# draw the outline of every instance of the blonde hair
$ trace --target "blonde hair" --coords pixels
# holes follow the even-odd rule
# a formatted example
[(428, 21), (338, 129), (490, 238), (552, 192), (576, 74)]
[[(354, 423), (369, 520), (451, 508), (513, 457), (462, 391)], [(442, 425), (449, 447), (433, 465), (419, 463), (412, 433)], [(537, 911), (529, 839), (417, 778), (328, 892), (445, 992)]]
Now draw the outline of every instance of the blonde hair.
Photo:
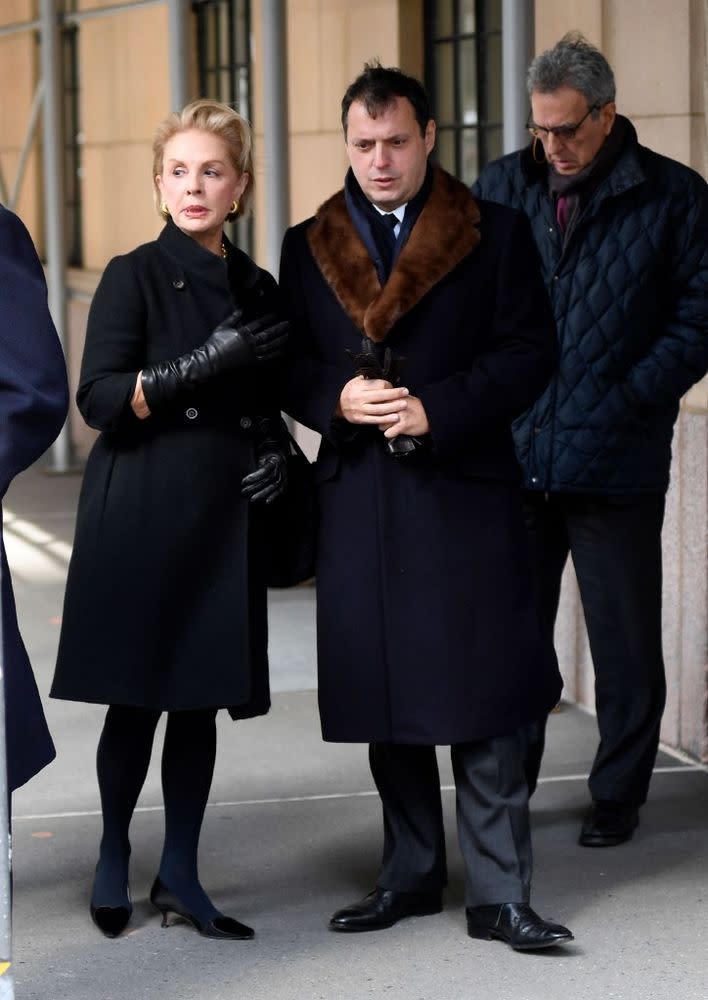
[(200, 99), (190, 103), (179, 112), (172, 112), (158, 126), (153, 137), (153, 182), (156, 208), (160, 214), (161, 196), (155, 178), (162, 173), (165, 145), (178, 133), (194, 129), (208, 132), (219, 137), (224, 142), (233, 166), (239, 174), (248, 174), (248, 183), (239, 201), (237, 211), (228, 215), (226, 220), (231, 221), (247, 212), (252, 202), (254, 185), (252, 149), (252, 132), (249, 122), (227, 105), (210, 99)]

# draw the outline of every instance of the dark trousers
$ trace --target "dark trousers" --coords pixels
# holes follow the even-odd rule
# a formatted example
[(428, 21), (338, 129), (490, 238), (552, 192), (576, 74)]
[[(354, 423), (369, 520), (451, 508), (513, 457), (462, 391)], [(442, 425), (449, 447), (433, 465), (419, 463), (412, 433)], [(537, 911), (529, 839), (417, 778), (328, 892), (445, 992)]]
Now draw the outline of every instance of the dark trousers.
[[(465, 868), (466, 906), (529, 901), (532, 862), (528, 808), (528, 792), (524, 768), (524, 734), (514, 733), (507, 736), (451, 746), (451, 757), (456, 785), (458, 834)], [(435, 747), (384, 743), (370, 745), (370, 766), (382, 801), (384, 822), (384, 844), (382, 865), (376, 884), (382, 888), (407, 892), (440, 890), (448, 882), (440, 786)]]
[[(666, 688), (662, 648), (661, 617), (662, 566), (661, 537), (665, 500), (662, 494), (635, 496), (602, 496), (525, 493), (525, 516), (537, 572), (539, 606), (543, 626), (552, 635), (558, 609), (562, 573), (570, 551), (578, 583), (595, 671), (595, 694), (600, 741), (588, 783), (593, 799), (614, 801), (638, 806), (645, 802), (658, 746), (660, 722), (665, 703)], [(545, 722), (541, 723), (529, 748), (528, 768), (531, 791), (535, 785), (543, 749)]]

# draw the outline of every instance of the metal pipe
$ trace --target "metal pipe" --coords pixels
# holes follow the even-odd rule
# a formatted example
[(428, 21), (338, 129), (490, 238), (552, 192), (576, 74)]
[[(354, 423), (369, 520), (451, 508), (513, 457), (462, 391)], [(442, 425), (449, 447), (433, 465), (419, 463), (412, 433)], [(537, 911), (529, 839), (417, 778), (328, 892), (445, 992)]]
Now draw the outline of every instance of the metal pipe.
[(131, 0), (131, 2), (113, 4), (99, 8), (73, 12), (66, 12), (61, 15), (62, 24), (72, 24), (77, 25), (84, 21), (110, 16), (138, 8), (144, 7), (155, 6), (164, 4), (164, 0)]
[(534, 0), (502, 0), (502, 72), (503, 94), (503, 145), (505, 153), (511, 152), (527, 144), (528, 138), (525, 128), (528, 111), (528, 100), (525, 84), (526, 72), (532, 56), (533, 48)]
[(40, 20), (32, 20), (34, 21), (16, 22), (0, 27), (0, 37), (23, 33), (40, 29)]
[[(49, 308), (66, 356), (66, 312), (65, 223), (63, 152), (61, 107), (59, 26), (54, 0), (40, 0), (41, 44), (40, 48), (42, 76), (44, 87), (43, 114), (43, 150), (45, 249)], [(52, 472), (65, 473), (70, 467), (70, 441), (67, 422), (52, 447)]]
[(40, 80), (37, 84), (30, 112), (30, 117), (18, 163), (13, 187), (7, 203), (10, 209), (15, 210), (18, 202), (26, 165), (34, 140), (38, 119), (42, 106), (44, 91), (44, 81)]
[(186, 0), (168, 0), (168, 33), (169, 57), (170, 97), (172, 110), (179, 110), (187, 104), (189, 99), (188, 62), (188, 49), (187, 26), (188, 9)]
[[(12, 959), (12, 863), (9, 808), (10, 800), (8, 785), (6, 742), (4, 664), (5, 665), (2, 619), (0, 614), (0, 1000), (14, 1000), (14, 984), (11, 965)], [(0, 595), (2, 592), (2, 565), (0, 560)]]
[(287, 25), (285, 0), (262, 0), (263, 76), (265, 204), (266, 208), (266, 267), (277, 276), (282, 239), (290, 220), (289, 189), (289, 156), (287, 62)]

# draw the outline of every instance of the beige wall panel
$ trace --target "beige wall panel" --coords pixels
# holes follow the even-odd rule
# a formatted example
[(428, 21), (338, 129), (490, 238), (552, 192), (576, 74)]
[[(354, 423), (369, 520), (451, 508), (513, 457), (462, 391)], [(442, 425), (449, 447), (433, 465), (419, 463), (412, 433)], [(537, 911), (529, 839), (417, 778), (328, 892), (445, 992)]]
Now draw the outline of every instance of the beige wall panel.
[(708, 108), (708, 67), (706, 60), (708, 37), (708, 4), (703, 0), (689, 0), (690, 73), (690, 105), (693, 112), (704, 113)]
[(613, 68), (616, 76), (619, 108), (628, 115), (661, 115), (682, 114), (689, 111), (690, 95), (690, 79), (689, 0), (642, 0), (640, 17), (638, 17), (637, 5), (626, 0), (605, 0), (603, 26), (604, 52)]
[(320, 127), (332, 131), (340, 129), (340, 109), (341, 99), (351, 80), (347, 70), (348, 20), (343, 10), (335, 9), (334, 5), (322, 11), (320, 40), (321, 46), (321, 66), (320, 77), (322, 85), (318, 97)]
[(698, 412), (708, 413), (708, 375), (691, 388), (684, 398), (683, 402), (683, 406), (693, 412), (700, 411)]
[(705, 642), (708, 631), (708, 540), (706, 534), (708, 519), (708, 417), (684, 412), (681, 416), (683, 443), (681, 471), (682, 518), (684, 522), (682, 556), (682, 577), (681, 582), (683, 622), (681, 654), (682, 674), (680, 733), (676, 743), (700, 759), (708, 761), (708, 692), (705, 685), (708, 674), (708, 650)]
[(298, 222), (312, 215), (324, 200), (342, 187), (345, 173), (348, 165), (342, 135), (340, 131), (334, 134), (324, 133), (314, 136), (293, 136), (291, 142), (292, 197), (291, 208), (291, 217), (293, 222)]
[(80, 60), (84, 85), (81, 91), (81, 119), (86, 143), (136, 141), (151, 138), (155, 124), (170, 111), (166, 5), (134, 10), (82, 23), (80, 31)]
[(15, 23), (21, 23), (28, 20), (34, 19), (37, 13), (36, 8), (36, 0), (3, 0), (0, 9), (0, 25), (7, 25)]
[(666, 498), (665, 518), (662, 533), (663, 574), (662, 619), (663, 648), (667, 683), (666, 705), (661, 728), (661, 739), (671, 745), (676, 746), (679, 740), (681, 720), (682, 666), (682, 640), (684, 596), (682, 592), (683, 529), (682, 512), (682, 483), (681, 468), (683, 460), (683, 440), (680, 421), (676, 426), (672, 445), (673, 455), (671, 482)]
[[(364, 63), (374, 58), (379, 58), (384, 65), (397, 65), (399, 56), (398, 35), (398, 7), (395, 0), (383, 0), (379, 2), (347, 4), (347, 36), (348, 40), (347, 83), (354, 79), (362, 71)], [(341, 94), (333, 96), (335, 103), (341, 100)]]
[(535, 51), (538, 53), (552, 46), (568, 31), (579, 29), (593, 44), (602, 45), (602, 0), (535, 0)]
[(399, 49), (398, 64), (404, 71), (421, 79), (424, 74), (425, 48), (425, 33), (423, 13), (423, 3), (419, 0), (399, 0)]
[(321, 127), (320, 116), (320, 98), (323, 89), (320, 64), (320, 18), (316, 3), (299, 1), (290, 4), (288, 23), (288, 89), (289, 123), (291, 132), (316, 131)]
[(126, 252), (156, 236), (162, 224), (153, 206), (150, 173), (151, 152), (149, 143), (131, 144), (118, 142), (108, 146), (87, 146), (84, 150), (84, 263), (87, 268), (102, 270), (113, 255)]
[[(38, 54), (34, 33), (23, 33), (22, 35), (0, 38), (0, 92), (5, 96), (0, 102), (0, 149), (13, 148), (21, 148), (25, 137), (30, 110), (36, 87), (38, 72)], [(7, 95), (12, 95), (12, 100), (7, 99)]]
[(564, 684), (562, 698), (569, 701), (575, 701), (578, 697), (577, 654), (579, 629), (580, 625), (579, 594), (576, 580), (572, 565), (572, 560), (568, 560), (563, 577), (559, 607), (554, 636), (554, 642), (560, 670)]
[[(687, 115), (672, 117), (632, 118), (633, 123), (636, 127), (640, 143), (662, 154), (690, 166), (691, 158), (691, 118)], [(624, 110), (620, 104), (620, 111)]]

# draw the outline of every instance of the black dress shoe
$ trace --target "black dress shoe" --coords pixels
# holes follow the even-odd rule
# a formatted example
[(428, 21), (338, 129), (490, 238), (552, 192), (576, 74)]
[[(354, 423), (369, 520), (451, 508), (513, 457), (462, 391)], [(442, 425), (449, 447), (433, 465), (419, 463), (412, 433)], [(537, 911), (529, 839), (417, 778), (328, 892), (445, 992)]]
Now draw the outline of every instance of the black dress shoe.
[(618, 802), (608, 801), (594, 801), (584, 818), (578, 842), (581, 846), (596, 847), (615, 846), (631, 839), (639, 822), (638, 807)]
[(361, 900), (336, 912), (332, 917), (329, 924), (330, 930), (352, 932), (371, 931), (390, 927), (404, 917), (435, 914), (442, 910), (441, 892), (437, 890), (422, 892), (402, 892), (377, 888)]
[(497, 939), (504, 941), (516, 950), (536, 950), (552, 947), (573, 940), (573, 935), (570, 930), (561, 925), (548, 922), (539, 917), (528, 904), (506, 903), (466, 908), (468, 933), (470, 937), (486, 940)]

